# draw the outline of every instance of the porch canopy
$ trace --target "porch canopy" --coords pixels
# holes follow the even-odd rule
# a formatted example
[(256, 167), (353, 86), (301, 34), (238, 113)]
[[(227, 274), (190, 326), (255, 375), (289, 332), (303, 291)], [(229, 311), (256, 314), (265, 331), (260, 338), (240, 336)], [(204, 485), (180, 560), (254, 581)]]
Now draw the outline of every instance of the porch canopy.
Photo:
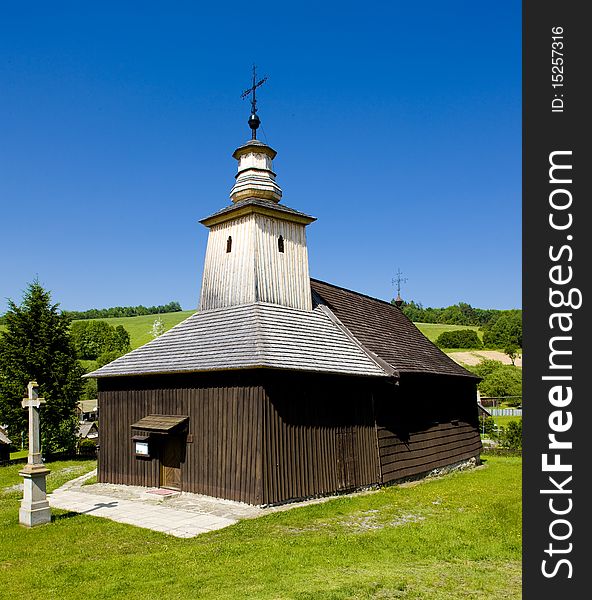
[(169, 433), (185, 424), (189, 421), (189, 417), (181, 415), (148, 415), (131, 425), (132, 429), (142, 430), (150, 432), (161, 433), (165, 434)]

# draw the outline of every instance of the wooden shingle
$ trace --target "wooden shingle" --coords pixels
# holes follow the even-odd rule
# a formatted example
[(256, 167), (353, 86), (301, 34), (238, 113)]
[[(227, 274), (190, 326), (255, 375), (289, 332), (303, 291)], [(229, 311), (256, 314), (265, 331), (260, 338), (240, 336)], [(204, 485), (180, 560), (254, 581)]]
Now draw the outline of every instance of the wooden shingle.
[(167, 432), (180, 426), (189, 420), (189, 416), (169, 415), (164, 415), (154, 414), (152, 415), (147, 415), (131, 425), (132, 428), (137, 429), (156, 431), (163, 432)]
[(312, 311), (304, 311), (268, 303), (255, 303), (205, 311), (199, 311), (158, 338), (89, 374), (85, 377), (103, 377), (133, 375), (216, 371), (255, 368), (271, 368), (313, 372), (382, 377), (389, 376), (377, 360), (329, 317), (325, 309), (320, 306)]
[(387, 302), (311, 278), (311, 288), (333, 313), (366, 349), (374, 353), (400, 373), (424, 373), (461, 376), (479, 379), (475, 375), (462, 367), (450, 358), (426, 337), (419, 330), (403, 313), (399, 308)]

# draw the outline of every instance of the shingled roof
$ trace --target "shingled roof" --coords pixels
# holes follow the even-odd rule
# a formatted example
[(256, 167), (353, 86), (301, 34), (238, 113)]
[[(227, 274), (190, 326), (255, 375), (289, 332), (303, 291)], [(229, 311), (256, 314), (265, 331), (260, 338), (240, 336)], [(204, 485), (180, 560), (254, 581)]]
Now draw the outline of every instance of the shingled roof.
[(311, 278), (314, 310), (310, 312), (267, 303), (257, 303), (197, 312), (158, 338), (85, 376), (98, 378), (116, 376), (213, 371), (253, 368), (270, 368), (375, 377), (396, 376), (400, 373), (426, 373), (476, 378), (473, 374), (461, 367), (425, 337), (398, 308), (386, 302)]
[(254, 368), (271, 368), (365, 376), (386, 377), (393, 371), (382, 367), (381, 361), (365, 350), (330, 314), (325, 306), (320, 305), (310, 312), (267, 303), (256, 303), (197, 312), (156, 339), (91, 373), (85, 377), (103, 377), (148, 374), (175, 373)]
[(317, 294), (332, 312), (367, 350), (372, 352), (400, 373), (427, 373), (478, 378), (472, 373), (460, 366), (423, 335), (419, 330), (403, 313), (399, 308), (387, 302), (311, 278), (312, 291)]
[(283, 214), (285, 218), (298, 218), (307, 224), (316, 220), (316, 218), (282, 204), (278, 204), (266, 199), (256, 198), (250, 197), (228, 206), (226, 206), (209, 216), (199, 221), (203, 224), (208, 224), (226, 215), (233, 215), (240, 210), (247, 209), (267, 211), (273, 211), (274, 216), (281, 218)]

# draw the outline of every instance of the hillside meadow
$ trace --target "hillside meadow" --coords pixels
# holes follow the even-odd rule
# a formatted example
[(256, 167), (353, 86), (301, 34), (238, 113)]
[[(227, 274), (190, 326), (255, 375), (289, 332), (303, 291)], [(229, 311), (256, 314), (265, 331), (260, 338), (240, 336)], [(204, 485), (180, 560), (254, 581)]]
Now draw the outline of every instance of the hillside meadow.
[[(133, 317), (110, 318), (100, 319), (108, 323), (113, 326), (122, 325), (129, 332), (132, 350), (146, 343), (152, 339), (150, 331), (156, 318), (160, 317), (163, 323), (165, 330), (168, 330), (193, 314), (196, 311), (182, 311), (180, 312), (166, 313), (158, 315), (148, 315)], [(427, 323), (414, 323), (425, 336), (433, 342), (435, 342), (437, 338), (442, 332), (463, 329), (471, 329), (477, 331), (478, 336), (482, 339), (482, 333), (477, 326), (465, 326)]]
[[(151, 329), (155, 320), (160, 317), (166, 331), (190, 316), (196, 311), (192, 310), (184, 311), (129, 317), (105, 318), (99, 320), (105, 321), (113, 326), (122, 325), (130, 333), (131, 347), (134, 349), (146, 343), (152, 339)], [(473, 329), (482, 341), (484, 333), (476, 326), (467, 326), (416, 322), (415, 324), (426, 337), (435, 343), (439, 335), (445, 331), (452, 331), (464, 329)], [(0, 324), (0, 332), (6, 327)]]
[(130, 335), (130, 341), (132, 350), (152, 340), (151, 330), (154, 322), (159, 317), (164, 325), (165, 332), (193, 314), (194, 310), (189, 311), (184, 311), (147, 315), (132, 317), (121, 317), (98, 319), (106, 322), (114, 327), (121, 325), (127, 330)]
[[(54, 510), (54, 522), (28, 531), (18, 525), (19, 485), (18, 465), (0, 467), (0, 578), (3, 597), (36, 600), (142, 598), (146, 600), (208, 598), (225, 600), (238, 598), (334, 600), (379, 598), (456, 600), (460, 598), (491, 600), (519, 599), (521, 595), (521, 458), (490, 456), (482, 467), (420, 482), (341, 497), (250, 520), (190, 539), (181, 539), (87, 515)], [(49, 490), (93, 468), (93, 462), (50, 462)]]

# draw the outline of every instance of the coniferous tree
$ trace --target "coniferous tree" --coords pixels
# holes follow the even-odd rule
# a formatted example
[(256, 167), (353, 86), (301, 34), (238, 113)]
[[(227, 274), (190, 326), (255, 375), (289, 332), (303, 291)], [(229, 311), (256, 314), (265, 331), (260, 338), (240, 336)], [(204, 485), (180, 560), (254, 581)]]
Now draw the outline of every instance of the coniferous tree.
[(76, 407), (83, 385), (81, 378), (84, 371), (78, 362), (69, 334), (70, 319), (58, 310), (58, 304), (51, 305), (51, 294), (36, 281), (28, 286), (20, 306), (10, 300), (5, 319), (6, 330), (0, 333), (0, 422), (8, 426), (9, 436), (19, 440), (22, 432), (27, 432), (27, 412), (21, 408), (21, 400), (26, 394), (27, 381), (36, 380), (40, 388), (40, 396), (45, 397), (46, 403), (40, 412), (42, 445), (44, 453), (62, 450), (70, 450), (75, 447), (77, 426)]

